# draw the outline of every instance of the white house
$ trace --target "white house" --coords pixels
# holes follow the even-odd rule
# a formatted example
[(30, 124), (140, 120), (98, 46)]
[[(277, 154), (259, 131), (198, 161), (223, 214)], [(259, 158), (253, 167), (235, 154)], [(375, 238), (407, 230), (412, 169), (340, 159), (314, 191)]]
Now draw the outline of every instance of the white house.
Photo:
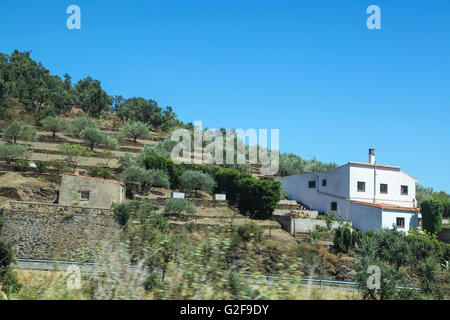
[(289, 198), (300, 202), (311, 209), (330, 215), (333, 211), (336, 217), (340, 216), (351, 222), (356, 229), (363, 231), (377, 231), (381, 228), (391, 228), (395, 227), (406, 232), (411, 228), (417, 228), (421, 223), (421, 217), (415, 197), (417, 179), (401, 171), (399, 167), (376, 164), (374, 149), (369, 149), (369, 163), (350, 162), (327, 172), (308, 172), (303, 174), (278, 178), (282, 183), (282, 191), (289, 194)]

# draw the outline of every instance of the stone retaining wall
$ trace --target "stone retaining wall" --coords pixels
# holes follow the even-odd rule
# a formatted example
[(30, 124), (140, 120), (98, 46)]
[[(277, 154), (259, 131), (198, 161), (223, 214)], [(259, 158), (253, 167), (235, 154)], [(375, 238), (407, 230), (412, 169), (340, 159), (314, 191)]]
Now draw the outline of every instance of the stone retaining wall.
[(104, 241), (118, 241), (119, 227), (116, 223), (110, 210), (99, 208), (86, 208), (74, 206), (67, 206), (43, 203), (11, 201), (3, 210), (4, 227), (2, 236), (12, 244), (17, 258), (73, 261), (91, 261), (87, 252)]

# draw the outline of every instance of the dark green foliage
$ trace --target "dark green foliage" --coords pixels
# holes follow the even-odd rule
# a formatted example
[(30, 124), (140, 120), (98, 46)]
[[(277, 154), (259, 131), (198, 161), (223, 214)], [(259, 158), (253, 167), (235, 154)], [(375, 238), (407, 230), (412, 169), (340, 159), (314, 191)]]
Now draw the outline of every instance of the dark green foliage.
[(212, 193), (217, 184), (213, 178), (209, 174), (194, 170), (187, 170), (181, 175), (180, 180), (180, 184), (179, 186), (181, 190), (185, 192), (196, 191), (204, 191), (210, 193)]
[(179, 165), (175, 165), (172, 160), (164, 158), (160, 156), (149, 156), (145, 158), (144, 162), (146, 169), (160, 169), (166, 171), (169, 175), (171, 188), (175, 189), (179, 186), (180, 182), (180, 177), (185, 171), (183, 167)]
[(102, 112), (107, 110), (111, 104), (111, 100), (107, 93), (102, 89), (100, 81), (88, 77), (81, 80), (74, 86), (77, 92), (79, 97), (79, 102), (81, 107), (83, 111), (94, 117), (100, 116)]
[(112, 173), (110, 169), (98, 167), (99, 166), (90, 166), (92, 167), (88, 167), (87, 171), (89, 176), (94, 177), (96, 177), (104, 179), (108, 179), (112, 177)]
[(334, 246), (337, 251), (343, 252), (347, 252), (353, 247), (351, 246), (357, 242), (354, 238), (353, 240), (353, 235), (352, 231), (348, 225), (343, 226), (345, 227), (340, 227), (335, 230), (334, 245)]
[(424, 200), (421, 204), (421, 210), (423, 221), (423, 228), (427, 231), (431, 233), (439, 233), (442, 229), (442, 225), (443, 207), (442, 203), (436, 200)]
[(238, 207), (241, 211), (249, 214), (252, 218), (259, 219), (267, 219), (271, 218), (272, 214), (276, 207), (276, 205), (280, 199), (281, 195), (281, 183), (277, 181), (273, 181), (261, 180), (253, 178), (243, 178), (238, 180), (236, 186), (239, 191), (240, 199)]
[[(12, 247), (10, 243), (6, 242), (6, 240), (0, 238), (0, 292), (3, 291), (7, 295), (15, 293), (19, 290), (21, 286), (18, 281), (16, 273), (12, 270), (11, 265), (16, 261), (14, 256), (14, 252)], [(3, 210), (4, 209), (0, 209), (0, 236), (1, 236), (4, 223), (2, 218)]]
[(169, 159), (159, 156), (149, 156), (145, 158), (145, 167), (148, 169), (152, 168), (165, 170), (169, 173), (172, 189), (180, 187), (180, 179), (184, 172), (188, 170), (194, 170), (201, 171), (208, 174), (213, 177), (217, 184), (214, 190), (216, 192), (226, 193), (228, 202), (235, 203), (240, 195), (238, 205), (241, 211), (257, 219), (265, 219), (270, 218), (281, 196), (281, 183), (277, 181), (263, 180), (256, 179), (247, 173), (240, 172), (234, 169), (203, 165), (185, 164), (176, 165)]

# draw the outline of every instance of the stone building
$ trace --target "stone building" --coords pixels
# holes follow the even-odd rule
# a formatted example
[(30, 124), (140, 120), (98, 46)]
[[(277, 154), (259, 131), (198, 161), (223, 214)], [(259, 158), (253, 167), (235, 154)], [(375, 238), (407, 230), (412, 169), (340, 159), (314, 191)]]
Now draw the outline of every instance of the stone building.
[(73, 174), (67, 173), (63, 173), (59, 195), (59, 204), (80, 206), (102, 208), (110, 208), (113, 202), (114, 203), (122, 202), (125, 198), (125, 186), (122, 182), (113, 180), (108, 180), (86, 176), (79, 175), (78, 173)]

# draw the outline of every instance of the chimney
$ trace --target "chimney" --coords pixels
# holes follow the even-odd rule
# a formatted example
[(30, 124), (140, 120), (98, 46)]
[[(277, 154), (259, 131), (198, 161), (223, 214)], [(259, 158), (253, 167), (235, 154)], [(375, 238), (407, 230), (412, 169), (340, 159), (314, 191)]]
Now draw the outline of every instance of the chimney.
[(74, 175), (79, 176), (79, 170), (77, 169), (74, 170)]
[(369, 164), (370, 164), (374, 165), (375, 163), (375, 149), (369, 149)]

